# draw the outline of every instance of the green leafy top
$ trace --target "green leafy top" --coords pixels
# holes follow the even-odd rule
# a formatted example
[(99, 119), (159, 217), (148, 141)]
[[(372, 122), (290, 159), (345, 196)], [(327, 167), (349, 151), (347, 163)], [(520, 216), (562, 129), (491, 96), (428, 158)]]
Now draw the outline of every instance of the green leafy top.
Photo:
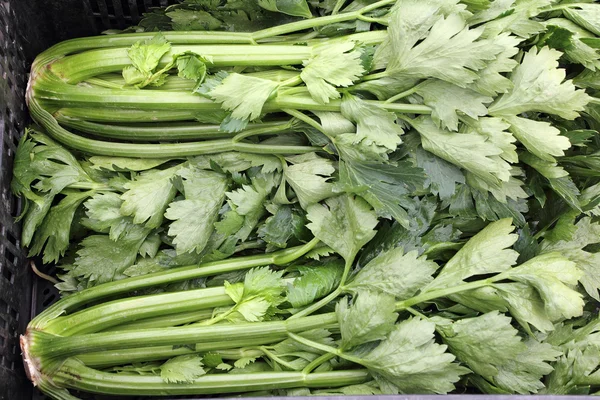
[(487, 115), (487, 109), (485, 104), (493, 102), (493, 98), (478, 93), (469, 89), (462, 88), (447, 82), (434, 80), (429, 80), (422, 83), (417, 86), (417, 93), (423, 97), (424, 103), (433, 108), (432, 118), (437, 125), (453, 131), (458, 130), (459, 117), (458, 112), (472, 118), (477, 119), (478, 117)]
[(131, 61), (132, 65), (127, 67), (123, 70), (123, 76), (127, 84), (141, 86), (154, 85), (159, 86), (164, 83), (164, 76), (154, 74), (155, 70), (158, 66), (161, 60), (171, 49), (171, 45), (161, 33), (157, 33), (153, 38), (137, 42), (128, 50), (128, 55)]
[(353, 297), (352, 304), (350, 307), (346, 296), (338, 302), (336, 306), (336, 311), (342, 335), (341, 350), (350, 349), (368, 343), (385, 339), (388, 334), (394, 329), (394, 325), (399, 315), (394, 312), (394, 298), (386, 293), (364, 291)]
[(583, 90), (577, 90), (570, 80), (565, 81), (566, 72), (562, 69), (558, 69), (558, 60), (562, 54), (545, 46), (538, 51), (535, 46), (525, 54), (521, 63), (510, 76), (514, 86), (508, 93), (503, 95), (492, 104), (489, 109), (490, 114), (496, 116), (511, 116), (530, 111), (537, 111), (557, 115), (566, 119), (576, 119), (589, 101), (589, 97)]
[(334, 162), (328, 159), (320, 157), (314, 153), (309, 153), (305, 154), (286, 158), (292, 165), (286, 166), (284, 173), (285, 178), (294, 191), (302, 208), (306, 209), (312, 204), (317, 203), (333, 195), (334, 191), (334, 184), (329, 182), (332, 176), (335, 171)]
[(329, 103), (331, 99), (341, 98), (340, 94), (335, 88), (340, 86), (345, 87), (352, 85), (365, 71), (361, 59), (361, 53), (355, 49), (355, 43), (350, 41), (345, 41), (333, 44), (314, 47), (312, 57), (308, 60), (304, 61), (304, 68), (301, 73), (301, 78), (305, 83), (313, 99), (323, 104)]
[(377, 224), (377, 218), (366, 202), (359, 197), (353, 197), (346, 194), (326, 199), (324, 205), (319, 204), (311, 205), (308, 209), (309, 228), (317, 238), (340, 254), (347, 262), (351, 262), (362, 247), (374, 237), (375, 233), (374, 229)]
[(510, 219), (504, 219), (490, 224), (467, 242), (446, 264), (435, 279), (425, 287), (425, 291), (437, 288), (442, 288), (458, 284), (472, 276), (507, 271), (515, 264), (519, 255), (516, 251), (509, 249), (516, 241), (519, 236), (510, 233), (514, 230)]
[(404, 133), (402, 127), (395, 122), (396, 118), (394, 114), (360, 99), (356, 96), (345, 94), (341, 106), (341, 112), (343, 116), (357, 124), (356, 136), (354, 140), (354, 144), (361, 142), (369, 146), (374, 145), (383, 147), (389, 151), (394, 151), (401, 142), (400, 136)]
[(475, 377), (475, 385), (482, 378), (501, 389), (511, 393), (518, 393), (525, 394), (535, 392), (545, 387), (540, 380), (542, 376), (551, 372), (552, 368), (548, 362), (555, 360), (561, 353), (548, 344), (542, 344), (532, 339), (528, 341), (522, 339), (515, 328), (511, 324), (511, 318), (494, 311), (474, 318), (462, 319), (448, 325), (443, 325), (439, 329), (453, 354), (460, 360), (464, 362), (479, 376)]
[(30, 200), (37, 200), (38, 196), (31, 190), (33, 189), (53, 195), (57, 194), (70, 185), (77, 183), (86, 183), (91, 184), (96, 183), (82, 167), (73, 154), (44, 134), (29, 129), (21, 139), (15, 157), (13, 172), (12, 189), (15, 194), (25, 196)]
[(231, 73), (226, 76), (219, 85), (212, 89), (209, 93), (212, 99), (222, 104), (223, 108), (232, 112), (231, 116), (236, 119), (243, 120), (256, 120), (261, 114), (263, 106), (278, 86), (276, 82), (269, 80), (235, 73)]
[(485, 68), (488, 62), (496, 59), (496, 56), (502, 52), (503, 48), (488, 40), (479, 40), (483, 32), (483, 28), (469, 29), (463, 16), (459, 14), (450, 14), (443, 18), (439, 4), (428, 2), (421, 6), (416, 6), (407, 13), (398, 4), (392, 13), (388, 30), (389, 38), (381, 47), (376, 57), (387, 61), (386, 74), (395, 76), (411, 78), (436, 78), (464, 88), (478, 79), (476, 71)]
[(385, 392), (394, 394), (401, 393), (407, 394), (414, 393), (444, 394), (455, 390), (454, 384), (470, 370), (455, 363), (455, 356), (446, 352), (447, 346), (436, 343), (434, 338), (435, 324), (418, 318), (410, 318), (397, 324), (384, 340), (376, 347), (366, 354), (359, 356), (358, 362), (368, 368), (373, 373), (380, 386)]
[(495, 143), (484, 136), (475, 132), (455, 133), (438, 128), (430, 117), (420, 117), (411, 121), (411, 123), (421, 136), (422, 145), (424, 149), (449, 162), (463, 168), (491, 184), (496, 184), (500, 181), (509, 181), (511, 166), (499, 156), (504, 155), (504, 150)]
[(306, 306), (323, 297), (335, 289), (339, 284), (344, 270), (343, 265), (339, 260), (327, 260), (325, 264), (321, 266), (302, 266), (297, 269), (301, 276), (295, 279), (293, 283), (288, 284), (287, 296), (286, 299), (294, 308), (298, 308)]
[(214, 229), (214, 224), (225, 199), (225, 194), (229, 184), (225, 176), (217, 172), (201, 170), (189, 167), (178, 170), (178, 176), (182, 177), (183, 191), (185, 196), (184, 200), (172, 202), (166, 211), (165, 218), (175, 221), (169, 226), (169, 235), (174, 237), (173, 243), (178, 253), (186, 253), (191, 252), (202, 253)]
[(285, 300), (282, 294), (284, 290), (284, 284), (281, 278), (284, 272), (274, 272), (267, 268), (253, 268), (246, 275), (244, 281), (232, 284), (225, 282), (225, 291), (237, 305), (225, 312), (224, 316), (232, 321), (243, 320), (251, 322), (255, 322), (267, 319), (273, 316), (277, 306)]
[(412, 251), (405, 254), (404, 249), (401, 247), (382, 253), (373, 259), (358, 272), (348, 284), (344, 286), (345, 289), (354, 292), (366, 290), (377, 291), (390, 295), (399, 300), (403, 300), (411, 297), (433, 280), (432, 276), (439, 267), (436, 263), (429, 261), (424, 257), (418, 257), (418, 251)]
[(195, 354), (191, 354), (189, 355), (184, 355), (175, 357), (170, 359), (160, 366), (160, 375), (163, 380), (168, 383), (190, 383), (201, 376), (207, 374), (203, 367), (202, 357)]
[(181, 166), (175, 166), (164, 170), (153, 169), (141, 173), (136, 179), (125, 184), (126, 191), (120, 198), (124, 201), (121, 207), (121, 214), (128, 216), (132, 216), (134, 223), (139, 224), (144, 223), (150, 228), (156, 228), (160, 226), (163, 220), (163, 215), (169, 204), (174, 198), (176, 194), (176, 188), (172, 182)]

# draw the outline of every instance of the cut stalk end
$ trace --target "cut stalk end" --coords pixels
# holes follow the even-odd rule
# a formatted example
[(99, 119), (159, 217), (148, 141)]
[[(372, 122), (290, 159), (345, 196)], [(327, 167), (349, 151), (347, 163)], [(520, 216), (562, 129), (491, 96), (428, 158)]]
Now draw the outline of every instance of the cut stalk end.
[(44, 380), (41, 370), (41, 366), (40, 359), (32, 355), (30, 351), (30, 343), (31, 337), (28, 329), (25, 335), (20, 335), (20, 345), (22, 353), (22, 357), (27, 377), (32, 382), (35, 387), (39, 386)]

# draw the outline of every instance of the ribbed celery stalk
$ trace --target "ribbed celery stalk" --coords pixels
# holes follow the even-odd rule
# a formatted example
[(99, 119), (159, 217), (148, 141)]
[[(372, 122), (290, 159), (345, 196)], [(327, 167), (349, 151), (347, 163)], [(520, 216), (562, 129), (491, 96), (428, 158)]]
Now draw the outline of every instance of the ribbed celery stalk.
[(106, 329), (108, 331), (116, 331), (135, 330), (153, 328), (171, 327), (206, 320), (212, 317), (213, 313), (213, 309), (206, 309), (204, 310), (176, 313), (170, 313), (167, 315), (162, 315), (155, 317), (142, 319), (130, 322), (126, 322)]
[(260, 341), (264, 344), (275, 343), (289, 333), (296, 333), (318, 328), (325, 328), (337, 325), (337, 317), (335, 313), (330, 313), (283, 321), (271, 321), (256, 323), (219, 324), (210, 326), (189, 326), (159, 329), (149, 329), (119, 332), (103, 332), (66, 337), (58, 336), (41, 331), (29, 329), (23, 339), (27, 343), (26, 347), (30, 357), (34, 357), (49, 360), (56, 357), (68, 357), (87, 352), (91, 352), (142, 347), (171, 345), (175, 346), (188, 344), (192, 341), (204, 344), (223, 340), (223, 338), (239, 338), (241, 343), (245, 340)]
[(98, 155), (128, 157), (135, 156), (141, 158), (182, 157), (233, 151), (262, 154), (299, 154), (313, 152), (319, 149), (311, 146), (268, 145), (242, 142), (237, 142), (235, 138), (197, 142), (171, 143), (149, 144), (106, 142), (77, 135), (61, 127), (57, 120), (40, 105), (37, 100), (33, 99), (29, 102), (30, 112), (35, 121), (44, 127), (51, 136), (66, 146), (73, 149)]
[(320, 242), (317, 238), (303, 245), (267, 254), (233, 258), (196, 265), (174, 268), (164, 271), (125, 279), (107, 283), (75, 293), (58, 301), (32, 320), (29, 325), (29, 329), (42, 330), (55, 319), (62, 315), (71, 313), (87, 304), (113, 296), (130, 293), (136, 290), (215, 275), (269, 265), (283, 265), (293, 262), (311, 250)]
[(161, 396), (194, 394), (201, 395), (282, 389), (299, 387), (318, 388), (338, 387), (362, 383), (369, 379), (369, 373), (364, 369), (305, 374), (301, 372), (266, 372), (230, 375), (224, 374), (209, 374), (196, 379), (192, 382), (184, 384), (176, 383), (166, 383), (161, 377), (155, 376), (126, 375), (106, 373), (87, 367), (82, 363), (74, 359), (69, 359), (53, 374), (52, 379), (55, 384), (60, 386), (94, 393), (116, 395)]
[[(199, 343), (191, 345), (178, 347), (174, 346), (157, 346), (153, 347), (103, 351), (94, 353), (87, 353), (79, 354), (75, 357), (86, 365), (95, 368), (103, 368), (133, 363), (164, 360), (177, 356), (182, 355), (192, 354), (200, 352), (237, 351), (228, 349), (238, 349), (244, 347), (252, 347), (264, 345), (264, 341), (260, 339), (250, 340), (243, 340), (230, 339), (219, 342), (215, 342)], [(286, 339), (288, 335), (281, 335), (275, 339), (275, 343)]]
[(149, 318), (173, 313), (188, 312), (232, 305), (233, 301), (225, 292), (223, 287), (210, 288), (127, 298), (99, 304), (67, 316), (61, 316), (52, 321), (45, 329), (46, 332), (58, 335), (65, 336), (96, 332), (119, 324), (123, 321), (134, 321), (145, 318)]
[[(221, 131), (219, 125), (208, 125), (194, 122), (142, 124), (122, 125), (96, 123), (59, 114), (55, 116), (60, 125), (98, 136), (134, 141), (153, 141), (198, 140), (231, 138), (236, 135)], [(265, 135), (271, 135), (289, 132), (293, 126), (293, 121), (274, 121), (264, 123), (250, 124), (244, 132), (252, 136)]]

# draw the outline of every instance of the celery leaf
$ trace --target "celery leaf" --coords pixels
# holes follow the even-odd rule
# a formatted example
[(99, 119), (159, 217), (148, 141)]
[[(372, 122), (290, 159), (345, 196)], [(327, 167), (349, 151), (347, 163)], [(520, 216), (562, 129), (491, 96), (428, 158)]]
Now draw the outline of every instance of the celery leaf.
[(327, 295), (338, 286), (343, 272), (343, 264), (338, 261), (332, 260), (321, 266), (302, 266), (297, 269), (301, 275), (288, 285), (286, 300), (291, 303), (294, 308), (300, 308), (309, 305), (315, 301)]
[(201, 253), (204, 249), (213, 230), (220, 209), (225, 199), (225, 194), (228, 185), (225, 176), (217, 172), (201, 170), (190, 168), (183, 168), (177, 173), (182, 179), (185, 199), (171, 203), (165, 214), (166, 218), (173, 221), (169, 227), (169, 235), (174, 237), (173, 243), (178, 253), (185, 253), (192, 252)]
[(160, 366), (160, 370), (161, 378), (168, 383), (191, 383), (196, 379), (206, 374), (206, 372), (203, 367), (202, 356), (195, 354), (189, 354), (175, 357), (170, 359)]
[(536, 392), (544, 387), (540, 379), (553, 370), (548, 362), (554, 361), (561, 353), (555, 350), (549, 344), (542, 344), (534, 340), (528, 341), (523, 341), (514, 327), (512, 327), (510, 318), (496, 311), (492, 311), (477, 317), (464, 319), (455, 322), (450, 325), (444, 325), (441, 329), (442, 336), (452, 352), (474, 372), (479, 375), (476, 379), (484, 379), (504, 390), (514, 393), (526, 394)]
[(438, 128), (430, 117), (420, 117), (411, 121), (411, 123), (421, 136), (422, 144), (424, 149), (449, 162), (465, 169), (487, 182), (494, 184), (500, 181), (509, 181), (511, 166), (499, 156), (505, 152), (494, 143), (478, 133), (462, 133), (452, 132)]
[(410, 78), (436, 78), (462, 87), (466, 87), (478, 79), (477, 71), (485, 68), (488, 62), (495, 60), (497, 55), (503, 51), (503, 47), (487, 40), (478, 40), (483, 32), (483, 28), (469, 29), (463, 17), (457, 14), (453, 14), (437, 19), (429, 14), (416, 18), (421, 21), (426, 15), (428, 19), (423, 26), (419, 26), (415, 20), (408, 20), (410, 14), (406, 14), (402, 8), (398, 7), (393, 12), (390, 21), (388, 42), (383, 45), (387, 52), (387, 62), (386, 75)]
[(50, 208), (40, 227), (35, 232), (32, 243), (29, 249), (29, 256), (39, 255), (43, 249), (43, 263), (57, 262), (65, 253), (69, 245), (71, 237), (71, 227), (77, 210), (82, 203), (93, 193), (90, 192), (64, 191), (65, 197), (57, 204)]
[(342, 336), (341, 349), (350, 349), (363, 344), (375, 341), (383, 340), (394, 329), (394, 325), (399, 315), (394, 311), (395, 307), (394, 297), (381, 292), (362, 291), (353, 297), (351, 306), (348, 302), (348, 297), (343, 298), (336, 304), (336, 312)]
[(472, 90), (460, 87), (447, 82), (436, 80), (430, 80), (418, 85), (416, 92), (423, 98), (424, 104), (433, 108), (432, 118), (436, 125), (454, 131), (458, 130), (459, 118), (458, 112), (475, 119), (488, 113), (485, 104), (493, 102), (493, 98), (478, 93)]
[(576, 264), (558, 253), (553, 252), (540, 255), (508, 271), (506, 275), (509, 279), (531, 285), (537, 290), (544, 302), (547, 315), (553, 321), (581, 316), (583, 312), (584, 301), (581, 294), (571, 288), (577, 284), (584, 274), (577, 268)]
[(427, 260), (425, 256), (419, 257), (417, 250), (405, 253), (403, 247), (399, 247), (380, 254), (367, 263), (353, 278), (351, 282), (345, 285), (344, 289), (354, 292), (367, 290), (385, 293), (399, 300), (407, 299), (415, 295), (420, 289), (428, 284), (433, 280), (432, 276), (439, 267), (435, 262)]
[(360, 249), (374, 237), (375, 233), (374, 229), (378, 222), (375, 214), (367, 202), (358, 197), (347, 195), (342, 195), (324, 200), (325, 204), (316, 204), (309, 206), (307, 216), (310, 221), (308, 227), (316, 237), (333, 249), (348, 262), (352, 261)]
[(334, 184), (330, 182), (332, 174), (335, 172), (334, 162), (328, 159), (317, 156), (315, 152), (286, 158), (292, 164), (285, 168), (284, 175), (287, 182), (293, 189), (302, 208), (306, 209), (310, 205), (332, 196), (334, 192)]
[(159, 32), (153, 38), (136, 42), (128, 51), (128, 55), (132, 65), (126, 67), (123, 71), (123, 76), (127, 84), (132, 85), (137, 85), (141, 87), (151, 84), (159, 86), (164, 82), (162, 75), (158, 76), (154, 74), (155, 69), (157, 68), (161, 60), (171, 49), (171, 45), (166, 39), (163, 34)]
[(238, 120), (255, 120), (261, 115), (262, 109), (265, 103), (270, 97), (278, 86), (276, 82), (269, 80), (235, 73), (231, 73), (222, 80), (221, 84), (213, 88), (209, 94), (211, 98), (222, 105), (224, 109), (232, 112), (231, 117)]
[(510, 78), (515, 86), (507, 93), (498, 98), (489, 108), (490, 116), (512, 116), (526, 112), (535, 111), (556, 115), (569, 120), (577, 118), (591, 98), (582, 90), (577, 90), (571, 80), (565, 80), (566, 74), (565, 69), (559, 69), (558, 59), (561, 57), (562, 53), (544, 46), (539, 51), (534, 46), (530, 51), (526, 53), (520, 65), (516, 67)]
[(519, 254), (515, 251), (508, 248), (516, 242), (518, 235), (510, 233), (514, 230), (510, 219), (504, 219), (490, 224), (469, 240), (446, 264), (435, 279), (422, 290), (426, 291), (457, 285), (472, 276), (506, 271), (512, 267), (516, 262)]
[(120, 197), (123, 201), (121, 208), (121, 213), (126, 216), (132, 216), (134, 223), (139, 224), (145, 223), (148, 228), (157, 228), (162, 224), (164, 213), (169, 204), (174, 198), (176, 193), (176, 189), (173, 183), (173, 179), (181, 166), (176, 166), (165, 170), (154, 169), (143, 172), (134, 180), (125, 184), (126, 192)]
[(404, 132), (401, 126), (396, 123), (396, 116), (392, 113), (385, 110), (376, 105), (371, 104), (354, 95), (344, 95), (341, 106), (341, 112), (344, 117), (356, 123), (357, 127), (355, 143), (364, 142), (368, 145), (375, 145), (383, 147), (390, 151), (395, 151), (398, 146), (402, 141), (400, 137)]
[(357, 362), (367, 367), (376, 377), (380, 384), (382, 380), (388, 390), (405, 394), (418, 393), (444, 394), (455, 390), (454, 384), (464, 375), (470, 371), (466, 368), (454, 363), (455, 356), (445, 351), (448, 347), (436, 343), (434, 335), (435, 324), (418, 318), (411, 318), (398, 323), (385, 340), (381, 341), (377, 347), (365, 355), (359, 356)]
[(305, 83), (313, 99), (323, 104), (329, 103), (331, 99), (337, 99), (341, 96), (336, 87), (347, 87), (351, 85), (366, 72), (361, 61), (361, 53), (354, 49), (355, 45), (352, 41), (344, 41), (338, 43), (320, 46), (314, 48), (311, 58), (303, 62), (304, 68), (301, 73), (301, 78)]

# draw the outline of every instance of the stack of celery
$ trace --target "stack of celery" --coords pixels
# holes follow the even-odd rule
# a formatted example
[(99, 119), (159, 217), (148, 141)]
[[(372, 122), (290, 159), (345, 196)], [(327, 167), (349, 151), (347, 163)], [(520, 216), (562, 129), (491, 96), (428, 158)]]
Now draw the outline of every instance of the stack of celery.
[(218, 395), (222, 394), (279, 395), (450, 393), (454, 392), (578, 394), (595, 393), (600, 389), (600, 322), (597, 315), (600, 272), (600, 5), (591, 1), (515, 0), (329, 0), (309, 2), (302, 0), (185, 0), (181, 4), (153, 11), (128, 31), (62, 42), (40, 55), (33, 64), (27, 98), (35, 124), (24, 136), (15, 155), (13, 191), (25, 199), (22, 244), (46, 263), (56, 263), (60, 269), (56, 285), (64, 297), (33, 320), (20, 341), (31, 381), (53, 399), (73, 399), (78, 392), (139, 396)]

